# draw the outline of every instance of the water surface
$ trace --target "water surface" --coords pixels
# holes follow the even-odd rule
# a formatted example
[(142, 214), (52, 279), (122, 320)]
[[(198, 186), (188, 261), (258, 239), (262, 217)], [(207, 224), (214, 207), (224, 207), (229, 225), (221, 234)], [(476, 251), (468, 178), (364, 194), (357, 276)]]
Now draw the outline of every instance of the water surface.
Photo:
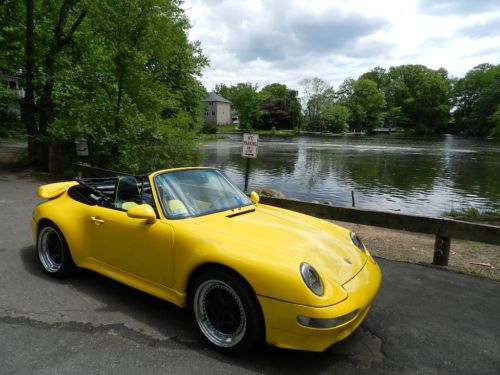
[[(444, 212), (465, 207), (473, 207), (483, 210), (500, 210), (500, 141), (446, 135), (429, 138), (415, 138), (390, 136), (316, 137), (307, 136), (285, 137), (260, 136), (259, 157), (252, 160), (249, 188), (269, 187), (281, 190), (286, 196), (304, 200), (316, 200), (322, 202), (330, 202), (336, 205), (351, 205), (351, 191), (355, 192), (356, 207), (438, 216)], [(204, 165), (217, 167), (242, 188), (244, 183), (245, 160), (241, 158), (241, 135), (230, 135), (228, 140), (211, 141), (204, 144), (205, 157)]]

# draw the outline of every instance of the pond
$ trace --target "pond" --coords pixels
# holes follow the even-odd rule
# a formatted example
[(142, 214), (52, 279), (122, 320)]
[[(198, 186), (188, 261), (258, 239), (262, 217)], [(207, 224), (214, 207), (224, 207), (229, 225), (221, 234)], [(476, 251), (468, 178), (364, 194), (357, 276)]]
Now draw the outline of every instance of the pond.
[[(268, 187), (278, 189), (288, 197), (311, 201), (329, 202), (335, 205), (351, 205), (351, 191), (354, 191), (356, 207), (435, 216), (451, 210), (472, 207), (482, 210), (496, 211), (500, 209), (500, 141), (446, 135), (421, 138), (390, 135), (374, 136), (319, 137), (309, 136), (285, 137), (261, 136), (257, 159), (252, 159), (249, 186), (249, 190), (259, 187)], [(243, 188), (244, 182), (245, 160), (241, 158), (241, 135), (228, 135), (226, 140), (208, 141), (204, 143), (205, 158), (203, 164), (219, 168), (233, 181)]]

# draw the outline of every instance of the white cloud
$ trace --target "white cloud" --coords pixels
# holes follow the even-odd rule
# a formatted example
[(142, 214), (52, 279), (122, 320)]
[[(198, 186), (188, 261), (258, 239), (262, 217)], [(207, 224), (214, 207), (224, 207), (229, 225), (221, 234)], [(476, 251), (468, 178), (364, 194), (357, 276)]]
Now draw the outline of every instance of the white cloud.
[(418, 63), (433, 68), (445, 67), (453, 76), (461, 76), (472, 67), (483, 62), (500, 63), (500, 33), (497, 25), (500, 14), (500, 2), (488, 0), (403, 0), (351, 0), (347, 1), (305, 0), (189, 0), (183, 5), (193, 26), (190, 32), (190, 40), (201, 40), (204, 52), (211, 60), (210, 66), (204, 70), (203, 82), (209, 91), (218, 83), (233, 84), (244, 81), (256, 83), (261, 87), (272, 82), (281, 82), (299, 90), (298, 82), (304, 78), (318, 76), (337, 86), (346, 77), (355, 77), (376, 66), (387, 68), (392, 65)]

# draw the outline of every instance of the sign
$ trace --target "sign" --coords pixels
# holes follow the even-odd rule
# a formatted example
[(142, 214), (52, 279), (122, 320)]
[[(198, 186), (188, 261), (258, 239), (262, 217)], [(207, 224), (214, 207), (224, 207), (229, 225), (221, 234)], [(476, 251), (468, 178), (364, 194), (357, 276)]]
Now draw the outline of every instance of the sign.
[(245, 133), (244, 135), (243, 133), (242, 157), (247, 158), (257, 158), (258, 140), (259, 136), (257, 134), (253, 134)]
[(76, 146), (76, 150), (77, 156), (88, 156), (89, 154), (87, 139), (81, 138), (75, 141)]

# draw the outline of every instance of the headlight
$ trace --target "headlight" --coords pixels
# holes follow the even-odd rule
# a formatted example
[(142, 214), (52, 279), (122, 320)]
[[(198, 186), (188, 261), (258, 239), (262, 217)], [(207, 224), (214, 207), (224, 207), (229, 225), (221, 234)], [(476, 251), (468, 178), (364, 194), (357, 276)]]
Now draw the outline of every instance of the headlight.
[(362, 251), (366, 253), (365, 248), (361, 240), (357, 235), (356, 233), (352, 232), (350, 232), (350, 236), (351, 240), (356, 247)]
[(300, 264), (300, 272), (303, 279), (305, 283), (309, 288), (312, 292), (319, 296), (322, 296), (324, 292), (323, 284), (319, 275), (315, 269), (312, 266), (305, 262)]

